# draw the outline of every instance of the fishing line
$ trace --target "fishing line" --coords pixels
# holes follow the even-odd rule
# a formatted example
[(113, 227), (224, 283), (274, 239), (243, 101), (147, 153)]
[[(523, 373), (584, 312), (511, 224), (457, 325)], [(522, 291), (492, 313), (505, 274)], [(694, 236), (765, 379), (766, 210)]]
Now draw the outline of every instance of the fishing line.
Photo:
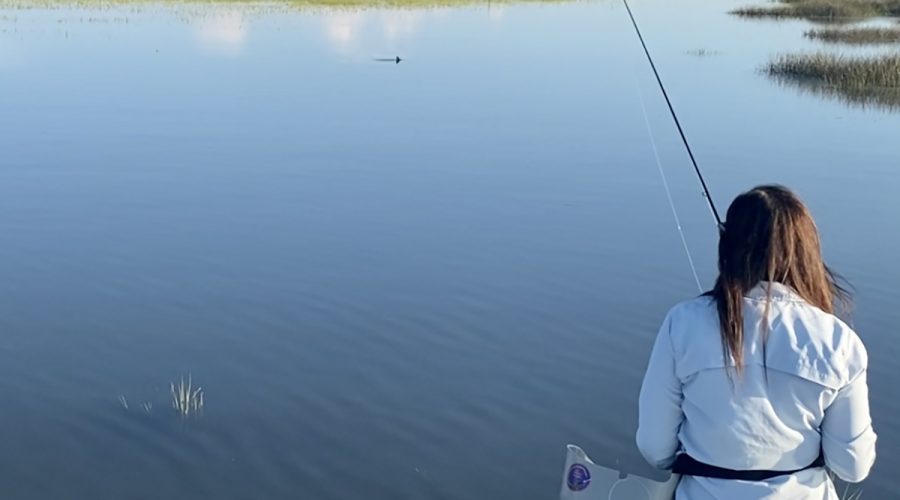
[(706, 182), (699, 167), (681, 124), (670, 99), (638, 25), (627, 0), (623, 0), (624, 4), (645, 53), (660, 89), (666, 102), (671, 115), (674, 121), (680, 136), (689, 156), (695, 172), (703, 189), (703, 194), (706, 199), (713, 216), (720, 231), (724, 228), (724, 226), (712, 198)]
[(678, 231), (694, 278), (700, 293), (704, 292), (683, 228), (673, 199), (669, 184), (662, 165), (655, 138), (653, 134), (651, 125), (643, 96), (639, 87), (637, 92), (653, 153), (672, 213)]

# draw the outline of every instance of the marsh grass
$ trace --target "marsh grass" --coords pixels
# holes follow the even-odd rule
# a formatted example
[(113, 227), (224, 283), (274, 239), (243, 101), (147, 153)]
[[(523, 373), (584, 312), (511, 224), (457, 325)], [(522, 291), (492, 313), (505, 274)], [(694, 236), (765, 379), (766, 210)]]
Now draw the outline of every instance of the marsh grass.
[(820, 22), (849, 22), (878, 17), (895, 17), (900, 16), (900, 0), (781, 0), (776, 6), (762, 7), (755, 6), (736, 9), (730, 12), (735, 15), (750, 18), (763, 18), (784, 19), (797, 18)]
[(812, 81), (837, 87), (857, 90), (874, 89), (900, 89), (900, 54), (864, 57), (852, 57), (823, 53), (813, 54), (792, 54), (779, 56), (765, 67), (770, 76)]
[(900, 109), (900, 54), (864, 57), (852, 57), (823, 53), (795, 54), (779, 56), (764, 67), (766, 73), (780, 82), (797, 86), (806, 91), (839, 99), (847, 103), (863, 107), (879, 107), (894, 110)]
[(900, 43), (900, 28), (892, 28), (860, 27), (862, 28), (841, 29), (829, 28), (809, 30), (804, 34), (807, 38), (818, 40), (828, 43), (839, 43), (859, 45), (873, 44), (885, 44)]
[(194, 6), (226, 6), (245, 9), (263, 9), (267, 10), (317, 8), (356, 8), (360, 9), (375, 8), (431, 8), (479, 5), (558, 3), (572, 3), (580, 0), (0, 0), (0, 8), (27, 9), (57, 9), (62, 7), (88, 9), (108, 9), (116, 7), (165, 6), (189, 7)]
[(191, 374), (189, 374), (186, 382), (183, 376), (177, 383), (173, 382), (170, 384), (173, 408), (183, 417), (187, 417), (202, 412), (204, 405), (204, 397), (202, 387), (193, 387)]

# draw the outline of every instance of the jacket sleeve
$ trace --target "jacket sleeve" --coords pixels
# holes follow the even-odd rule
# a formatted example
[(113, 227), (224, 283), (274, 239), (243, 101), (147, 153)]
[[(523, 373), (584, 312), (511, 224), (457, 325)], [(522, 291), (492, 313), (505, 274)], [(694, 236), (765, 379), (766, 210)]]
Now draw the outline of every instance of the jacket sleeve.
[(823, 453), (827, 467), (842, 480), (853, 483), (860, 482), (866, 478), (875, 460), (875, 445), (877, 437), (873, 430), (869, 410), (868, 391), (865, 370), (852, 381), (838, 392), (836, 398), (826, 410), (821, 429)]
[(683, 397), (681, 382), (675, 372), (675, 359), (670, 336), (671, 318), (667, 317), (658, 333), (639, 395), (639, 425), (636, 437), (637, 445), (641, 453), (650, 464), (661, 469), (670, 468), (680, 447), (678, 433), (684, 418), (681, 405)]

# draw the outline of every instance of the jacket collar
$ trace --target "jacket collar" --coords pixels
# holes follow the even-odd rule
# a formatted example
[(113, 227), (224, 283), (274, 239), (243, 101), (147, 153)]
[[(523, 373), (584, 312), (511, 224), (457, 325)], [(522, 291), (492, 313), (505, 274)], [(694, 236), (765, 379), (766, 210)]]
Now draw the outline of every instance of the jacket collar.
[(745, 297), (755, 300), (765, 300), (770, 291), (771, 293), (771, 300), (801, 300), (794, 290), (789, 286), (776, 282), (772, 282), (762, 281), (757, 285), (746, 293)]

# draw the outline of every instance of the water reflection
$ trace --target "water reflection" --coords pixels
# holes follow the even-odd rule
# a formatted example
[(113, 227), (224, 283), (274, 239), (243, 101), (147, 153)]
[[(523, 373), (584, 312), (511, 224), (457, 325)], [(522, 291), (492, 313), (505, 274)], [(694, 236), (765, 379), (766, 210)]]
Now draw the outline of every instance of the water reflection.
[(247, 37), (247, 31), (244, 16), (239, 10), (228, 10), (226, 11), (213, 11), (209, 15), (201, 17), (197, 23), (196, 36), (202, 47), (210, 51), (226, 55), (240, 55)]
[(872, 109), (893, 112), (900, 111), (900, 89), (892, 88), (878, 89), (874, 88), (864, 89), (854, 89), (832, 86), (813, 81), (773, 75), (769, 77), (780, 86), (797, 90), (802, 95), (811, 95), (840, 102), (848, 106), (861, 109)]
[(499, 6), (489, 5), (488, 10), (488, 17), (493, 21), (502, 21), (505, 16), (506, 12), (506, 8), (503, 6)]
[(363, 26), (364, 14), (360, 12), (341, 12), (327, 16), (324, 22), (325, 37), (335, 51), (342, 53), (349, 53), (351, 52)]
[[(0, 35), (0, 143), (7, 154), (0, 170), (0, 263), (5, 370), (0, 394), (18, 410), (3, 417), (13, 432), (0, 452), (0, 498), (133, 498), (139, 490), (167, 500), (281, 498), (393, 500), (399, 498), (551, 498), (558, 481), (561, 446), (571, 438), (638, 464), (630, 419), (607, 408), (632, 408), (658, 315), (689, 290), (683, 255), (660, 190), (632, 77), (650, 74), (622, 8), (606, 0), (549, 5), (482, 4), (459, 9), (306, 9), (267, 2), (186, 3), (109, 0), (106, 7), (56, 0), (52, 10), (0, 11), (9, 34)], [(897, 266), (886, 266), (900, 250), (900, 239), (892, 231), (871, 232), (861, 220), (889, 220), (897, 211), (896, 132), (900, 115), (878, 120), (859, 112), (831, 121), (832, 108), (778, 89), (750, 71), (771, 53), (807, 43), (800, 32), (758, 25), (738, 34), (719, 2), (690, 2), (683, 23), (673, 23), (670, 0), (647, 0), (641, 13), (694, 139), (705, 153), (717, 198), (762, 181), (797, 182), (823, 212), (836, 264), (866, 292), (859, 321), (872, 347), (877, 422), (890, 422), (900, 395), (888, 382), (900, 356), (888, 339), (898, 321)], [(707, 212), (674, 134), (659, 132), (660, 150), (693, 248), (712, 273)], [(170, 379), (192, 371), (215, 404), (196, 422), (167, 418)], [(871, 498), (889, 498), (898, 459), (887, 454), (868, 489)], [(670, 127), (663, 102), (652, 87), (642, 87), (654, 127)], [(570, 381), (576, 374), (589, 374), (595, 398)], [(685, 53), (699, 48), (724, 54), (706, 61)], [(884, 431), (885, 449), (898, 448), (900, 433)], [(411, 63), (373, 62), (398, 55)], [(118, 407), (125, 393), (131, 412)]]
[[(152, 3), (136, 2), (132, 5), (121, 5), (98, 2), (87, 1), (74, 3), (61, 2), (51, 7), (58, 35), (72, 36), (89, 29), (86, 25), (125, 25), (133, 17), (161, 12), (173, 16), (170, 21), (191, 27), (189, 35), (204, 53), (226, 56), (239, 56), (245, 51), (250, 31), (255, 20), (264, 16), (294, 13), (307, 8), (313, 15), (309, 18), (317, 20), (322, 39), (336, 53), (348, 56), (365, 50), (373, 52), (365, 56), (393, 56), (399, 45), (420, 34), (425, 17), (439, 18), (454, 8), (444, 5), (415, 4), (415, 8), (331, 8), (315, 9), (315, 4), (223, 3), (189, 3), (168, 5), (162, 10)], [(42, 10), (41, 4), (28, 4), (13, 0), (0, 0), (0, 7), (19, 13), (31, 22), (25, 25), (25, 30), (37, 25), (36, 20)], [(4, 14), (0, 19), (0, 33), (19, 31), (24, 27), (19, 16)], [(486, 11), (491, 20), (498, 21), (503, 17), (504, 7), (493, 6)], [(8, 48), (0, 46), (0, 65), (8, 65), (11, 58)]]
[(399, 11), (395, 12), (385, 13), (381, 15), (380, 23), (385, 39), (389, 42), (405, 38), (410, 38), (417, 33), (421, 22), (422, 14), (418, 12), (410, 11)]
[(369, 47), (375, 50), (382, 49), (395, 49), (398, 43), (412, 38), (419, 32), (424, 13), (418, 11), (400, 10), (380, 11), (337, 12), (328, 14), (325, 18), (324, 25), (325, 38), (336, 52), (347, 55), (355, 52), (364, 47)]

